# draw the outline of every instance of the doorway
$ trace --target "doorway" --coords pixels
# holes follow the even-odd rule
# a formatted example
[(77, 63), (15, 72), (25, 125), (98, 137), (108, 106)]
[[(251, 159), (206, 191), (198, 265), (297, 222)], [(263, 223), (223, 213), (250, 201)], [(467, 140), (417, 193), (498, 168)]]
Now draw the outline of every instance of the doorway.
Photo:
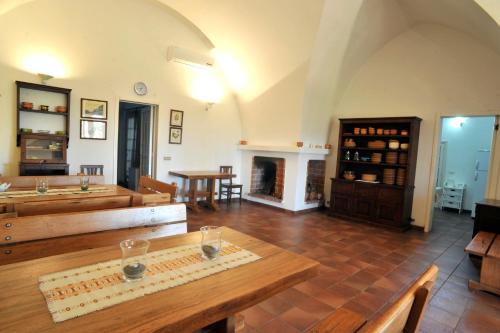
[(490, 167), (491, 154), (495, 129), (496, 118), (492, 116), (476, 116), (472, 117), (441, 117), (441, 132), (440, 143), (436, 166), (436, 177), (434, 201), (432, 206), (435, 211), (433, 227), (437, 226), (444, 221), (455, 221), (460, 224), (470, 224), (475, 213), (475, 206), (477, 202), (485, 198)]
[(155, 105), (124, 101), (120, 101), (119, 106), (118, 133), (117, 181), (118, 185), (136, 191), (140, 177), (147, 175), (156, 178), (156, 147), (158, 106)]

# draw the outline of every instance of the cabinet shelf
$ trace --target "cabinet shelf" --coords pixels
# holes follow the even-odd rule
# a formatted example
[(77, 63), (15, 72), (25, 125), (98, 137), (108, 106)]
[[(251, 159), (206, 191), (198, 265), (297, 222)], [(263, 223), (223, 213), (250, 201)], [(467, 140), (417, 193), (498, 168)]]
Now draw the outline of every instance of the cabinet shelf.
[(408, 149), (399, 149), (381, 148), (377, 148), (359, 147), (347, 147), (343, 146), (345, 147), (340, 147), (340, 149), (345, 150), (351, 150), (370, 151), (379, 151), (398, 152), (408, 152)]
[(344, 160), (339, 161), (342, 163), (347, 163), (363, 165), (379, 166), (384, 167), (392, 167), (405, 168), (408, 166), (405, 164), (399, 164), (381, 163), (375, 163), (362, 161)]
[(68, 116), (68, 112), (63, 112), (47, 111), (31, 109), (23, 109), (21, 108), (17, 111), (24, 112), (39, 113), (43, 114), (47, 114), (64, 116)]
[(354, 138), (379, 138), (383, 139), (400, 138), (409, 138), (409, 135), (368, 135), (364, 135), (358, 134), (360, 135), (352, 134), (344, 134), (341, 136), (345, 137)]

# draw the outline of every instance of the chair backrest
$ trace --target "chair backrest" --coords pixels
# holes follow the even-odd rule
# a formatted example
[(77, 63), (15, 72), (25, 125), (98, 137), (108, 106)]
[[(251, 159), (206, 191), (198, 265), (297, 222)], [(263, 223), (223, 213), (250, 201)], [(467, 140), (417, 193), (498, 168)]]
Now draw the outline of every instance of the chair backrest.
[[(220, 166), (219, 168), (219, 172), (221, 173), (228, 174), (232, 174), (233, 172), (233, 167), (231, 166)], [(227, 183), (223, 182), (226, 180), (221, 179), (220, 182), (220, 184), (232, 184), (232, 178), (228, 178), (230, 179), (227, 179)]]
[(170, 203), (174, 203), (175, 201), (177, 189), (176, 183), (168, 184), (151, 178), (147, 176), (141, 176), (139, 182), (138, 187), (136, 191), (142, 194), (155, 194), (170, 193)]
[(143, 226), (150, 226), (186, 220), (186, 206), (183, 204), (168, 205), (149, 207), (136, 207), (83, 212), (31, 216), (8, 218), (2, 220), (2, 224), (6, 227), (0, 229), (0, 245), (4, 245), (12, 243), (52, 238), (73, 235), (128, 228)]
[(159, 194), (143, 194), (142, 197), (142, 205), (147, 206), (153, 206), (157, 205), (170, 204), (171, 202), (171, 197), (170, 193), (161, 193)]
[(86, 175), (103, 175), (103, 165), (81, 165), (80, 168), (80, 172)]
[[(36, 182), (37, 176), (12, 176), (10, 177), (0, 177), (0, 183), (11, 183), (11, 188), (28, 188), (35, 189)], [(42, 176), (48, 179), (49, 187), (54, 186), (80, 186), (81, 176), (72, 175), (70, 176)], [(97, 176), (90, 176), (89, 179), (91, 185), (100, 185), (104, 184), (104, 176), (95, 175)]]
[(419, 326), (425, 312), (428, 302), (430, 298), (432, 289), (436, 280), (438, 272), (438, 266), (432, 265), (429, 269), (420, 276), (405, 292), (398, 300), (385, 311), (362, 327), (359, 332), (368, 333), (383, 333), (402, 332), (409, 333), (418, 332)]

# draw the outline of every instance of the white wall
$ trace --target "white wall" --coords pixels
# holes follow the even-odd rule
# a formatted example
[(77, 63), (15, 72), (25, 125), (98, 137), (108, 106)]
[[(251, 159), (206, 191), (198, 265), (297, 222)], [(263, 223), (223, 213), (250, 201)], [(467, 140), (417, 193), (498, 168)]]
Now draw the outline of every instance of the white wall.
[[(338, 132), (338, 118), (351, 117), (416, 116), (423, 118), (421, 126), (413, 207), (414, 225), (423, 226), (428, 221), (427, 200), (430, 185), (431, 162), (436, 121), (440, 115), (469, 114), (485, 115), (500, 112), (500, 100), (498, 96), (498, 88), (500, 84), (500, 56), (496, 52), (462, 33), (435, 24), (420, 24), (394, 38), (370, 58), (357, 73), (352, 80), (334, 113), (335, 119), (332, 124), (333, 131), (330, 140), (336, 143)], [(327, 179), (334, 175), (336, 157), (335, 153), (327, 159)], [(330, 182), (327, 180), (325, 193), (329, 193)]]
[[(457, 183), (462, 183), (466, 184), (466, 188), (463, 206), (463, 209), (471, 210), (473, 205), (473, 191), (477, 184), (474, 180), (474, 175), (476, 156), (477, 150), (491, 150), (495, 121), (495, 117), (470, 117), (465, 119), (462, 126), (457, 127), (454, 123), (454, 118), (445, 118), (442, 122), (442, 131), (441, 140), (448, 142), (447, 146), (445, 180), (453, 180)], [(487, 190), (483, 188), (482, 191)]]
[[(15, 147), (15, 80), (40, 82), (36, 76), (25, 71), (23, 61), (28, 56), (38, 53), (49, 53), (62, 63), (66, 73), (63, 77), (50, 80), (48, 84), (72, 89), (70, 137), (68, 156), (71, 174), (76, 173), (80, 164), (104, 164), (106, 180), (111, 182), (116, 168), (114, 152), (117, 144), (117, 120), (119, 99), (155, 104), (159, 106), (158, 178), (162, 180), (175, 180), (167, 176), (169, 170), (190, 169), (213, 169), (223, 164), (235, 165), (235, 172), (239, 174), (240, 154), (236, 149), (236, 144), (241, 137), (239, 112), (233, 97), (226, 88), (224, 99), (206, 112), (204, 104), (191, 97), (191, 82), (201, 74), (186, 66), (167, 62), (166, 53), (168, 45), (176, 45), (200, 52), (208, 52), (212, 47), (204, 36), (188, 22), (167, 7), (155, 1), (143, 0), (122, 0), (118, 2), (110, 0), (38, 0), (21, 6), (2, 15), (0, 22), (0, 112), (2, 130), (0, 134), (0, 173), (16, 176), (18, 168), (19, 149)], [(108, 139), (104, 141), (81, 140), (79, 130), (81, 97), (107, 100), (109, 109), (108, 128)], [(183, 145), (168, 145), (169, 114), (171, 108), (184, 110)], [(143, 98), (135, 95), (132, 88), (136, 81), (144, 81), (149, 86), (149, 94)], [(172, 155), (172, 161), (163, 161), (164, 154)]]

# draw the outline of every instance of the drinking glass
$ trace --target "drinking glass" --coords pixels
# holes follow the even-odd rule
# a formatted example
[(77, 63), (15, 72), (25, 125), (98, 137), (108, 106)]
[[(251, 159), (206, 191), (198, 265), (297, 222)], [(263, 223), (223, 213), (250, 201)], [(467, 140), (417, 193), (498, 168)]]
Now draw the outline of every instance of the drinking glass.
[(222, 232), (220, 228), (216, 226), (205, 226), (200, 229), (202, 235), (201, 246), (202, 253), (202, 257), (207, 260), (214, 260), (218, 258), (221, 247), (221, 234)]
[(146, 240), (134, 240), (131, 239), (120, 242), (120, 246), (122, 251), (122, 269), (124, 277), (127, 282), (139, 281), (143, 278), (146, 270), (147, 260), (147, 252), (150, 245), (150, 242)]
[(48, 178), (46, 177), (39, 177), (41, 178), (36, 178), (36, 190), (38, 194), (45, 194), (48, 190)]
[(80, 182), (81, 190), (83, 191), (87, 191), (89, 187), (89, 181), (90, 181), (88, 176), (83, 176), (82, 178), (81, 176)]

